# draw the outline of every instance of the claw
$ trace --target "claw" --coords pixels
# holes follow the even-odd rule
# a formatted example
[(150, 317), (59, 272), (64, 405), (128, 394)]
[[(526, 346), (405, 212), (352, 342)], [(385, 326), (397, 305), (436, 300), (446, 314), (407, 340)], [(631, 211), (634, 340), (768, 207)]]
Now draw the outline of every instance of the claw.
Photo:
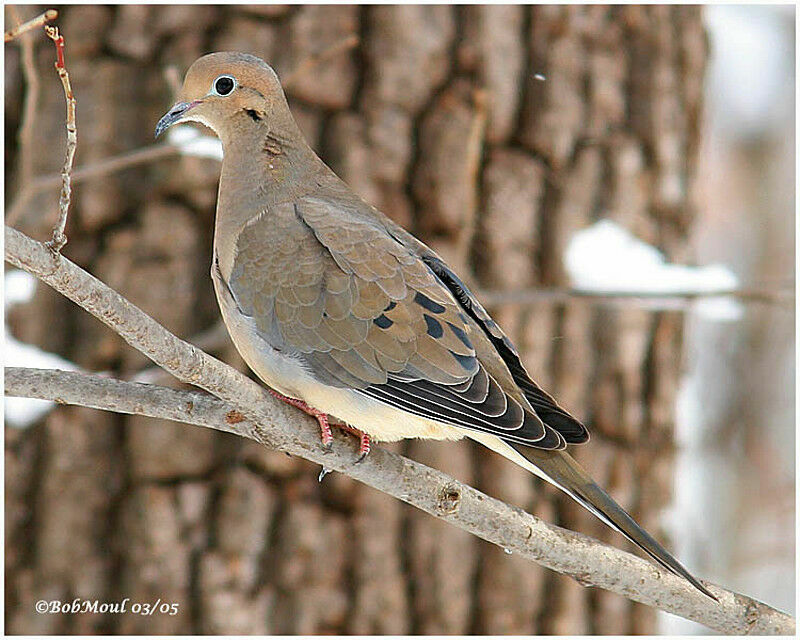
[(324, 449), (327, 453), (332, 450), (332, 434), (327, 414), (312, 407), (303, 401), (283, 395), (271, 389), (267, 389), (271, 394), (278, 399), (299, 409), (313, 417), (318, 421), (320, 428), (320, 435)]
[(359, 458), (355, 461), (358, 463), (363, 461), (371, 450), (371, 444), (369, 436), (365, 433), (344, 423), (336, 423), (336, 426), (354, 435), (359, 438)]
[(367, 456), (371, 450), (371, 443), (368, 435), (362, 432), (359, 436), (359, 451), (360, 455), (356, 462), (359, 463), (363, 461)]
[[(327, 414), (319, 410), (312, 407), (303, 401), (283, 395), (269, 388), (269, 392), (276, 398), (301, 410), (315, 418), (318, 422), (320, 427), (320, 434), (323, 450), (327, 453), (332, 451), (332, 444), (333, 440), (329, 418)], [(362, 462), (371, 450), (371, 444), (369, 436), (365, 433), (344, 423), (336, 422), (336, 426), (358, 437), (359, 439), (359, 456), (355, 463)], [(324, 468), (319, 477), (320, 481), (330, 471)]]

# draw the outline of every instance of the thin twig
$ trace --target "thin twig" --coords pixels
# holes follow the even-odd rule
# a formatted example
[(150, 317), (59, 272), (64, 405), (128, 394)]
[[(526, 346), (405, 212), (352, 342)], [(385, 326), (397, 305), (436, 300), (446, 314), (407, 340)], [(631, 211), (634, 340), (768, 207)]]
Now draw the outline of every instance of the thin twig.
[(7, 43), (15, 39), (24, 33), (42, 26), (51, 21), (57, 18), (58, 14), (56, 10), (50, 9), (28, 21), (9, 30), (4, 33), (4, 41)]
[[(33, 140), (35, 116), (37, 111), (40, 88), (39, 76), (36, 70), (34, 56), (34, 41), (30, 38), (21, 38), (18, 42), (21, 52), (21, 63), (25, 85), (25, 91), (22, 116), (18, 136), (20, 159), (19, 186), (18, 190), (19, 194), (23, 194), (33, 176)], [(20, 17), (16, 7), (8, 6), (9, 11), (16, 22), (20, 24)], [(21, 199), (18, 194), (17, 200)]]
[(62, 182), (62, 187), (59, 199), (59, 216), (53, 231), (52, 239), (45, 244), (54, 252), (58, 253), (67, 242), (65, 231), (71, 198), (71, 174), (77, 145), (76, 102), (72, 90), (69, 75), (65, 65), (64, 50), (65, 41), (63, 35), (59, 34), (58, 27), (44, 26), (47, 34), (55, 44), (57, 57), (55, 65), (64, 90), (66, 105), (66, 123), (67, 139), (65, 159), (61, 174)]
[[(71, 177), (73, 183), (105, 176), (130, 167), (161, 159), (179, 153), (180, 148), (170, 145), (151, 145), (117, 156), (113, 156), (74, 170)], [(6, 217), (8, 224), (15, 224), (34, 196), (40, 192), (63, 183), (63, 173), (31, 179), (29, 183), (23, 183), (23, 188), (7, 212)], [(332, 45), (318, 54), (307, 58), (286, 77), (284, 84), (288, 86), (316, 66), (358, 45), (359, 39), (357, 35), (351, 35)], [(172, 92), (176, 94), (180, 88), (180, 79), (176, 68), (171, 66), (164, 69), (165, 79)], [(32, 117), (23, 122), (33, 121)]]
[(504, 291), (490, 290), (478, 291), (477, 295), (486, 306), (506, 305), (518, 305), (527, 306), (541, 302), (562, 303), (579, 298), (598, 303), (617, 304), (629, 304), (633, 302), (642, 302), (649, 308), (656, 310), (666, 309), (681, 310), (688, 308), (694, 300), (729, 297), (748, 302), (794, 306), (794, 289), (760, 289), (752, 288), (724, 288), (703, 291), (689, 290), (669, 292), (647, 291), (599, 290), (569, 288), (535, 288)]
[[(179, 153), (181, 148), (167, 144), (158, 145), (151, 145), (80, 167), (72, 172), (72, 182), (76, 183), (104, 176), (138, 165), (143, 164)], [(38, 190), (50, 188), (58, 183), (60, 176), (52, 175), (35, 179), (30, 185)]]
[[(166, 144), (150, 145), (88, 164), (72, 170), (71, 181), (72, 185), (113, 174), (128, 168), (178, 154), (181, 150), (177, 146)], [(6, 215), (7, 223), (13, 226), (34, 196), (41, 192), (62, 184), (62, 174), (50, 174), (33, 179), (20, 194), (8, 210)]]
[(34, 125), (37, 111), (40, 92), (40, 80), (36, 69), (34, 57), (34, 44), (31, 38), (20, 39), (21, 59), (22, 67), (26, 85), (21, 125), (19, 131), (20, 159), (19, 190), (23, 191), (30, 182), (34, 173), (33, 161), (34, 157), (33, 151)]
[[(33, 145), (34, 123), (38, 105), (40, 83), (34, 60), (34, 44), (32, 38), (21, 38), (18, 42), (21, 52), (21, 65), (25, 82), (25, 90), (22, 115), (18, 135), (20, 162), (17, 193), (14, 204), (22, 201), (29, 188), (33, 173)], [(20, 18), (16, 7), (10, 4), (7, 8), (16, 22), (20, 24)], [(14, 205), (7, 212), (6, 218), (12, 225), (17, 219), (10, 215)]]
[[(433, 469), (378, 448), (359, 465), (353, 444), (337, 433), (334, 450), (326, 454), (320, 446), (316, 422), (271, 397), (264, 388), (227, 365), (177, 338), (123, 297), (61, 255), (53, 255), (44, 245), (7, 226), (5, 232), (5, 260), (37, 277), (87, 310), (136, 348), (179, 379), (213, 393), (222, 403), (202, 395), (105, 380), (95, 376), (72, 378), (59, 374), (44, 385), (41, 378), (24, 383), (13, 369), (6, 372), (6, 382), (12, 393), (85, 404), (93, 407), (158, 415), (218, 428), (226, 426), (269, 447), (293, 454), (343, 473), (417, 507), (516, 554), (577, 578), (582, 584), (605, 588), (627, 597), (701, 623), (725, 633), (794, 634), (793, 618), (750, 598), (709, 585), (720, 602), (711, 601), (681, 579), (640, 558), (580, 535), (549, 525), (519, 509), (492, 498)], [(207, 400), (209, 413), (201, 412)]]

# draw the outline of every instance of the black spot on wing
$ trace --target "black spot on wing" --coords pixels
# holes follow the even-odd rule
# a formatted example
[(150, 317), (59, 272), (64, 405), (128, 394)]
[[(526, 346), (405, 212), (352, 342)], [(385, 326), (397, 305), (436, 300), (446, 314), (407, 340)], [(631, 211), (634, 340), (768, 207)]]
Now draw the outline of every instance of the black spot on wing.
[(382, 329), (387, 329), (395, 323), (392, 320), (383, 314), (382, 314), (373, 320), (376, 325)]
[(392, 310), (397, 306), (397, 302), (393, 300), (387, 305), (388, 306), (384, 309), (384, 313)]
[(478, 366), (477, 360), (474, 356), (466, 355), (462, 355), (451, 352), (450, 353), (459, 363), (466, 371), (472, 371), (477, 370)]
[(444, 331), (442, 326), (440, 322), (427, 314), (423, 314), (423, 317), (426, 323), (427, 329), (427, 334), (436, 339), (442, 338)]
[(539, 417), (548, 425), (558, 432), (568, 444), (578, 444), (586, 442), (589, 438), (588, 431), (583, 424), (558, 405), (554, 399), (545, 392), (533, 381), (522, 363), (515, 347), (503, 333), (467, 287), (449, 267), (436, 257), (428, 255), (422, 258), (431, 270), (451, 292), (464, 310), (482, 329), (508, 367), (515, 382), (523, 392)]
[(449, 322), (447, 322), (450, 329), (457, 338), (468, 348), (472, 349), (473, 347), (465, 332), (459, 327)]
[(417, 292), (413, 301), (431, 312), (437, 314), (441, 314), (446, 310), (444, 306), (432, 300), (420, 292)]

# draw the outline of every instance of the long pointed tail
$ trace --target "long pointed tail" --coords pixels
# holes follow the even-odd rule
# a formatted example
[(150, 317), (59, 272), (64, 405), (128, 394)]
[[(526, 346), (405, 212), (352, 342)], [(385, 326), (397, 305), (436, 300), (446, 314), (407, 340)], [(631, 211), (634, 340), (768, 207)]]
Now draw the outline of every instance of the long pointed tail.
[(621, 533), (669, 571), (683, 578), (705, 595), (717, 601), (719, 600), (711, 593), (650, 535), (635, 522), (632, 517), (589, 477), (588, 473), (570, 456), (562, 451), (549, 451), (514, 445), (488, 434), (471, 431), (464, 434), (491, 449), (559, 488), (612, 528)]
[(621, 533), (659, 563), (673, 573), (684, 578), (702, 593), (716, 601), (716, 597), (712, 594), (648, 533), (634, 521), (632, 517), (592, 480), (582, 467), (569, 455), (561, 451), (545, 451), (511, 445), (514, 449), (541, 471), (545, 478), (571, 496), (579, 503), (611, 527)]

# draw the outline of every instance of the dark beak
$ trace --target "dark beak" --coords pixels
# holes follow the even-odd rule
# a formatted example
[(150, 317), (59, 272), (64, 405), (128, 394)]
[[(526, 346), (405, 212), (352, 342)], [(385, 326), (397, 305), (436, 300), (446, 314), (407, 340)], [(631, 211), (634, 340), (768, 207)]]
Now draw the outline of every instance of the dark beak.
[(155, 129), (155, 137), (157, 138), (168, 128), (180, 120), (185, 113), (201, 102), (198, 100), (191, 102), (179, 102), (173, 105), (169, 111), (158, 122)]

